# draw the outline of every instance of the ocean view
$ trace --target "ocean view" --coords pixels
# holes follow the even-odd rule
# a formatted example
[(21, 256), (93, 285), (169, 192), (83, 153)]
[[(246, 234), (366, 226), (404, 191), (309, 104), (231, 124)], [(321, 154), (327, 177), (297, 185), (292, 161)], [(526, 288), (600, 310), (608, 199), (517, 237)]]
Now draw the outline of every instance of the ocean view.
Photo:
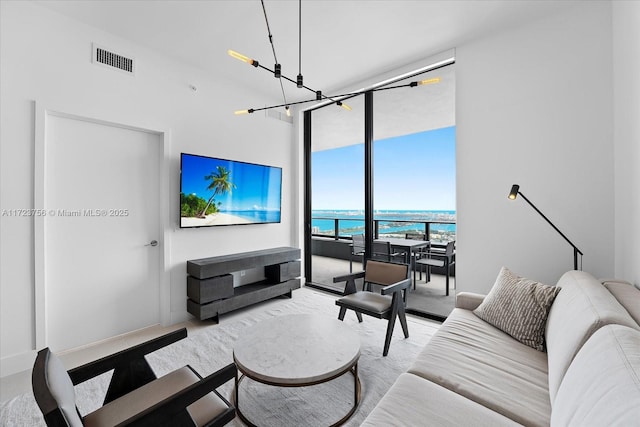
[[(430, 222), (430, 240), (448, 241), (455, 240), (456, 228), (456, 211), (440, 210), (377, 210), (374, 215), (374, 219), (378, 224), (379, 235), (390, 237), (404, 237), (405, 233), (415, 232), (420, 233), (425, 233), (425, 223)], [(312, 210), (312, 232), (316, 235), (334, 236), (335, 219), (338, 219), (339, 235), (345, 237), (364, 232), (364, 212), (357, 210)]]

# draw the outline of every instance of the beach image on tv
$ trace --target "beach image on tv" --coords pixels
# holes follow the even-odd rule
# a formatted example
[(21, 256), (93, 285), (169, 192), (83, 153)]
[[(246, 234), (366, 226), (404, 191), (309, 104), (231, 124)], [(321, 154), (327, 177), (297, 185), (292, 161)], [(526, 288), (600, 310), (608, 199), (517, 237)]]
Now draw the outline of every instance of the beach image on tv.
[(282, 168), (181, 153), (180, 227), (202, 227), (209, 226), (266, 223), (279, 223), (281, 218), (281, 188)]

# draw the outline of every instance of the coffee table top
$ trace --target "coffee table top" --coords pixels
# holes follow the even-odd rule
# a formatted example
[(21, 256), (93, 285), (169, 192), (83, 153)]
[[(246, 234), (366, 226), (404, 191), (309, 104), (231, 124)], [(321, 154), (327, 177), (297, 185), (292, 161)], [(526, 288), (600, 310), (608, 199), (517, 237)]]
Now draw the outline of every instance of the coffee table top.
[(311, 384), (329, 380), (347, 371), (356, 363), (360, 355), (360, 340), (357, 334), (341, 321), (322, 316), (306, 314), (296, 314), (276, 317), (263, 321), (250, 328), (234, 345), (234, 360), (239, 370), (249, 377), (255, 380), (278, 385), (294, 385)]

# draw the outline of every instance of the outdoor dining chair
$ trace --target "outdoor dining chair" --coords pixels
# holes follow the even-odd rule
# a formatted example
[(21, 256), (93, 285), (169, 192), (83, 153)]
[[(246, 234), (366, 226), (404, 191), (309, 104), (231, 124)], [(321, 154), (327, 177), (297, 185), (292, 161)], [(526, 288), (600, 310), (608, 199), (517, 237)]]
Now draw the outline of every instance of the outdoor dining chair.
[(423, 258), (416, 260), (416, 265), (426, 266), (427, 270), (427, 281), (430, 277), (430, 267), (444, 267), (446, 278), (446, 296), (449, 296), (449, 292), (450, 266), (455, 263), (455, 240), (447, 243), (445, 250), (442, 252), (429, 251), (429, 258)]

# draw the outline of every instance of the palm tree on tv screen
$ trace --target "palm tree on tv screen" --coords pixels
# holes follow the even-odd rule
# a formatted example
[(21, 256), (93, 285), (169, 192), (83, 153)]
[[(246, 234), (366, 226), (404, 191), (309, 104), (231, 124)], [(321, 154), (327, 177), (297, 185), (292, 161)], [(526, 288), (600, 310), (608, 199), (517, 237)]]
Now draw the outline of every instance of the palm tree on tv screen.
[(216, 171), (204, 177), (205, 181), (212, 181), (206, 189), (210, 191), (213, 190), (213, 193), (209, 199), (206, 206), (201, 213), (199, 217), (204, 218), (207, 210), (213, 201), (216, 195), (221, 194), (230, 193), (237, 186), (230, 181), (230, 171), (222, 166), (217, 166)]

